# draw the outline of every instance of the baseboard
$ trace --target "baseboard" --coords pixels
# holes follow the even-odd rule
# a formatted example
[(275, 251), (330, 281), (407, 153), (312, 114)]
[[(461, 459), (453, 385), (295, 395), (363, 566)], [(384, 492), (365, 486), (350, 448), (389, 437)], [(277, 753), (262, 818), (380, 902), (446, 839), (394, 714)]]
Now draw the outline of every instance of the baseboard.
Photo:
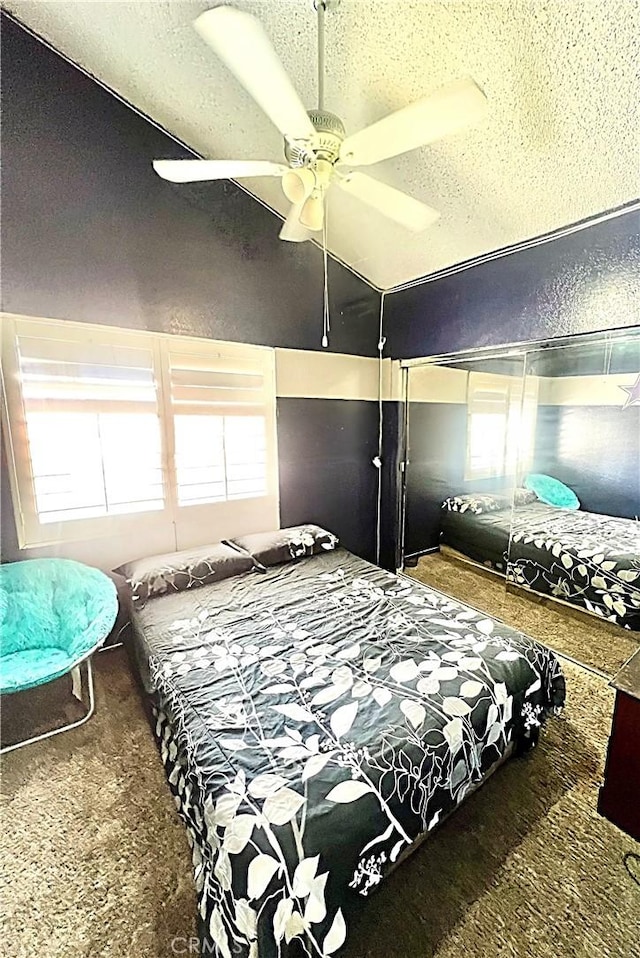
[(404, 565), (409, 564), (412, 568), (413, 564), (417, 564), (418, 560), (423, 556), (428, 554), (432, 554), (440, 551), (440, 546), (438, 545), (406, 555), (403, 558)]

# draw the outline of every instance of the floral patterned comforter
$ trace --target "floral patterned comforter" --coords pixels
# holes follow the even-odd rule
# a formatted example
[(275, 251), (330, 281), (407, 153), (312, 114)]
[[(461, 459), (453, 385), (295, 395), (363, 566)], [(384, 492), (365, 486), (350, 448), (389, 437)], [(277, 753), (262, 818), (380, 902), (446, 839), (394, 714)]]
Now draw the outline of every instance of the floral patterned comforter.
[(449, 508), (442, 514), (441, 543), (506, 576), (507, 580), (543, 595), (557, 598), (628, 629), (640, 631), (640, 521), (560, 508), (537, 502), (532, 504), (476, 514), (468, 505), (463, 511)]
[(539, 503), (513, 510), (507, 579), (542, 594), (554, 596), (626, 628), (640, 631), (640, 521), (552, 507)]
[(134, 656), (153, 704), (157, 736), (170, 785), (187, 828), (193, 854), (202, 953), (227, 958), (284, 958), (294, 953), (327, 958), (342, 949), (353, 913), (415, 841), (430, 831), (512, 750), (521, 751), (535, 743), (543, 718), (564, 703), (564, 680), (555, 655), (529, 638), (433, 590), (378, 569), (341, 549), (270, 569), (263, 575), (250, 572), (187, 592), (156, 597), (134, 615)]

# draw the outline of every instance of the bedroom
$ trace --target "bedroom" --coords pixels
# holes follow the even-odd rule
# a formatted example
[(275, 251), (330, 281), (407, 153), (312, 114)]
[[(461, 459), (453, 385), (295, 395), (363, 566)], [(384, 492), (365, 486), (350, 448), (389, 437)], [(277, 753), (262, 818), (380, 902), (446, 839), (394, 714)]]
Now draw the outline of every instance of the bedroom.
[[(151, 161), (190, 155), (280, 159), (282, 138), (193, 29), (192, 23), (211, 3), (32, 3), (14, 0), (2, 19), (2, 247), (3, 333), (13, 345), (2, 361), (8, 405), (15, 390), (15, 344), (29, 339), (36, 385), (49, 362), (44, 398), (66, 410), (65, 364), (109, 363), (109, 389), (131, 387), (126, 356), (138, 355), (135, 404), (109, 450), (117, 493), (154, 495), (147, 471), (158, 468), (174, 499), (170, 504), (73, 540), (67, 519), (48, 523), (28, 502), (22, 442), (2, 443), (2, 568), (44, 556), (72, 559), (107, 572), (128, 562), (312, 522), (340, 537), (340, 548), (256, 575), (247, 568), (217, 584), (150, 600), (136, 617), (139, 639), (94, 655), (96, 710), (86, 724), (3, 756), (5, 933), (8, 954), (165, 956), (197, 952), (197, 907), (191, 854), (138, 692), (135, 653), (154, 637), (154, 611), (192, 599), (203, 614), (246, 581), (269, 596), (270, 584), (324, 564), (368, 561), (392, 571), (399, 567), (402, 416), (401, 361), (454, 357), (460, 363), (501, 355), (505, 347), (606, 341), (595, 376), (608, 372), (632, 388), (630, 367), (605, 366), (613, 333), (630, 338), (638, 324), (637, 86), (635, 4), (342, 4), (326, 13), (327, 103), (355, 130), (469, 73), (488, 96), (489, 117), (453, 136), (365, 171), (439, 209), (440, 221), (414, 237), (341, 192), (328, 229), (329, 346), (324, 349), (323, 255), (319, 244), (277, 241), (286, 207), (278, 181), (171, 184), (154, 174)], [(588, 630), (630, 643), (630, 631), (522, 596), (539, 620), (554, 617), (558, 658), (568, 686), (564, 714), (549, 718), (534, 753), (507, 763), (386, 880), (350, 920), (344, 956), (495, 954), (634, 954), (639, 897), (637, 843), (596, 811), (614, 709), (613, 671), (574, 653)], [(245, 376), (242, 387), (259, 392), (265, 432), (248, 434), (234, 480), (254, 482), (241, 468), (255, 466), (266, 484), (258, 515), (250, 498), (183, 505), (190, 485), (178, 472), (221, 468), (206, 453), (237, 432), (175, 441), (177, 472), (168, 477), (158, 446), (134, 415), (151, 417), (164, 437), (171, 403), (200, 386), (192, 373)], [(234, 3), (260, 19), (307, 106), (316, 103), (316, 19), (311, 3)], [(446, 616), (466, 615), (513, 642), (511, 626), (538, 639), (537, 631), (480, 604), (481, 590), (505, 584), (459, 562), (433, 590), (367, 567), (376, 589), (397, 581), (417, 601), (443, 602)], [(77, 719), (69, 675), (53, 683), (2, 697), (3, 745)], [(64, 422), (45, 449), (81, 449), (78, 490), (96, 489), (93, 441), (76, 401), (73, 431)], [(358, 659), (339, 658), (328, 715), (361, 701), (348, 681)], [(413, 734), (426, 702), (410, 693), (394, 721)], [(341, 953), (341, 927), (322, 923), (325, 953)], [(206, 911), (208, 931), (224, 956), (224, 935), (212, 910)], [(456, 590), (464, 576), (473, 576), (463, 602), (482, 612), (459, 611)], [(635, 417), (639, 407), (621, 392), (616, 415)], [(251, 952), (250, 914), (242, 905), (237, 916)], [(295, 946), (297, 912), (279, 913)], [(340, 589), (322, 579), (313, 602)], [(374, 819), (370, 794), (354, 804)], [(347, 773), (334, 762), (338, 786)], [(171, 380), (176, 367), (192, 378)], [(449, 486), (441, 500), (465, 490)], [(98, 462), (109, 452), (103, 435)]]

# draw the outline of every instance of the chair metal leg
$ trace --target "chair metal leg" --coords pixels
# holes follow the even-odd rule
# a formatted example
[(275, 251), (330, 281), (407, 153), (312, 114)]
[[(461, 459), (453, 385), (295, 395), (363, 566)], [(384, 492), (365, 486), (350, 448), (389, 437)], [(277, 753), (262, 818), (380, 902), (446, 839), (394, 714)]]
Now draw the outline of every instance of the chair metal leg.
[(72, 695), (82, 702), (82, 679), (81, 666), (79, 665), (74, 667), (71, 673), (72, 683)]
[[(17, 749), (78, 727), (87, 722), (95, 712), (95, 698), (91, 658), (87, 658), (86, 662), (88, 699), (87, 712), (83, 717), (73, 722), (13, 744), (0, 749), (0, 756)], [(82, 663), (72, 670), (72, 694), (84, 703), (82, 696)]]
[(127, 621), (120, 627), (115, 641), (107, 645), (103, 644), (97, 650), (98, 654), (104, 653), (115, 649), (120, 648), (124, 645), (124, 641), (120, 637), (129, 626), (131, 624)]

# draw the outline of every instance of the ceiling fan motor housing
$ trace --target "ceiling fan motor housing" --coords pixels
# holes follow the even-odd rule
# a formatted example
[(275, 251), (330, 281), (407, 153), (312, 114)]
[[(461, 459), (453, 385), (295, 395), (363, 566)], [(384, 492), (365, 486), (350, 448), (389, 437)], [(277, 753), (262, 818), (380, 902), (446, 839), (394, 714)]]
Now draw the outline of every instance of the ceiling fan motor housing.
[(300, 167), (308, 165), (316, 160), (324, 160), (332, 164), (338, 159), (341, 145), (345, 135), (345, 128), (339, 117), (327, 111), (317, 110), (307, 111), (316, 132), (314, 139), (310, 144), (300, 144), (290, 143), (285, 140), (284, 152), (287, 160), (292, 167)]

